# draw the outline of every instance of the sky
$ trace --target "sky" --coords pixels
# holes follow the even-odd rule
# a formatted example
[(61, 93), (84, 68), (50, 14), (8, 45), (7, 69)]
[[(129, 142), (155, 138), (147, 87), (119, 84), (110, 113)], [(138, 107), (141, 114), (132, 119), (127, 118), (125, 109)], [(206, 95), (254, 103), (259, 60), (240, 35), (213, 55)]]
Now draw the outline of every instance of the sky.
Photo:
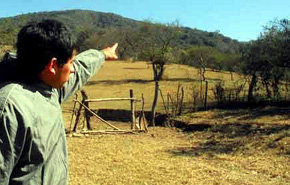
[(91, 10), (100, 12), (113, 13), (125, 17), (141, 21), (145, 20), (149, 20), (153, 22), (166, 24), (178, 21), (181, 26), (199, 29), (204, 31), (213, 32), (217, 31), (226, 36), (239, 41), (248, 41), (257, 39), (261, 32), (263, 32), (263, 27), (276, 19), (290, 18), (290, 0), (1, 0), (0, 13), (0, 18), (6, 17), (10, 17), (22, 14), (47, 11), (67, 10), (76, 9)]

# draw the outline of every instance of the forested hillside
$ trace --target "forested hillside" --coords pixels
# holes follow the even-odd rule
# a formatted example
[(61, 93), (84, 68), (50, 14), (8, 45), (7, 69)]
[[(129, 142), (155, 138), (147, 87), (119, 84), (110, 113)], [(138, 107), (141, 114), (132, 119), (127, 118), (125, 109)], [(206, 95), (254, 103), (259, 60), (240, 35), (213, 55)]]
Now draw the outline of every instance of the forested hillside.
[[(143, 22), (125, 18), (114, 14), (83, 10), (69, 10), (67, 11), (62, 11), (44, 12), (25, 14), (14, 17), (4, 18), (0, 19), (0, 45), (13, 45), (15, 42), (16, 35), (20, 28), (28, 22), (43, 19), (56, 19), (66, 23), (70, 27), (74, 30), (77, 36), (83, 39), (91, 38), (91, 40), (97, 39), (95, 35), (101, 36), (110, 31), (110, 38), (120, 37), (120, 33), (125, 31), (128, 32), (128, 28), (135, 32), (145, 23)], [(217, 48), (219, 51), (229, 53), (238, 53), (240, 46), (239, 42), (223, 35), (217, 32), (207, 32), (195, 29), (180, 26), (180, 32), (174, 43), (183, 48), (195, 45), (202, 46), (207, 46)], [(112, 29), (116, 29), (119, 31), (112, 31)]]

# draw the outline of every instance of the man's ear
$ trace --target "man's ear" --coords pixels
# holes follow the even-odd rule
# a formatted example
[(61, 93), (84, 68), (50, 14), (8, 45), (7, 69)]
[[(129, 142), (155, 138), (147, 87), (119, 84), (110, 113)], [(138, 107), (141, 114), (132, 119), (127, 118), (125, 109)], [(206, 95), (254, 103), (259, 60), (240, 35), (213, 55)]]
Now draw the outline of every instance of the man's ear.
[(47, 72), (54, 75), (56, 74), (58, 62), (57, 64), (57, 58), (53, 57), (49, 62), (46, 67)]

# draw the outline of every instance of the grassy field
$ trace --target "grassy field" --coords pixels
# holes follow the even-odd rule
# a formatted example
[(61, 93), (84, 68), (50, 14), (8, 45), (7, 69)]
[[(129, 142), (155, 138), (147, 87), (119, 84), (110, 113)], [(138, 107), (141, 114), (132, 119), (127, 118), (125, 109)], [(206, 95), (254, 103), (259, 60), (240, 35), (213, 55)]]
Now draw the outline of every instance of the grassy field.
[[(145, 110), (151, 110), (154, 94), (154, 86), (152, 66), (150, 64), (143, 62), (130, 63), (121, 61), (123, 62), (106, 62), (102, 67), (98, 74), (93, 77), (83, 89), (87, 92), (89, 98), (112, 98), (129, 97), (129, 90), (133, 89), (135, 98), (140, 99), (143, 93), (145, 100)], [(168, 93), (175, 95), (179, 84), (184, 88), (185, 94), (184, 102), (189, 103), (193, 102), (193, 91), (198, 93), (200, 86), (198, 71), (196, 68), (190, 67), (183, 65), (172, 64), (165, 67), (164, 78), (159, 84), (164, 96)], [(227, 86), (233, 86), (242, 83), (243, 81), (239, 75), (234, 74), (234, 80), (232, 81), (229, 73), (220, 73), (209, 71), (206, 74), (206, 78), (209, 82), (209, 101), (214, 99), (212, 91), (213, 86), (220, 81), (227, 81)], [(106, 103), (91, 104), (92, 107), (100, 108), (119, 109), (130, 109), (130, 104), (122, 102), (114, 102), (110, 103), (106, 102)], [(158, 100), (158, 111), (160, 112), (164, 111), (164, 108), (161, 97)], [(72, 108), (72, 98), (63, 106), (66, 111)], [(137, 104), (137, 109), (141, 108), (141, 105)]]
[[(76, 137), (68, 137), (68, 142), (70, 169), (70, 185), (111, 184), (163, 184), (224, 184), (283, 185), (290, 184), (290, 124), (289, 107), (261, 107), (253, 109), (225, 110), (212, 110), (185, 114), (175, 119), (176, 128), (150, 127), (148, 133), (110, 135), (80, 135)], [(133, 89), (136, 97), (140, 97), (143, 92), (145, 99), (145, 109), (149, 110), (153, 100), (154, 84), (152, 80), (152, 69), (143, 62), (134, 63), (118, 62), (107, 62), (96, 76), (94, 76), (84, 88), (90, 98), (129, 97), (129, 89)], [(184, 101), (188, 102), (192, 101), (191, 91), (198, 86), (198, 77), (196, 69), (179, 65), (167, 65), (164, 80), (160, 82), (160, 87), (165, 95), (168, 92), (175, 93), (179, 82), (184, 87), (186, 96)], [(238, 83), (239, 79), (238, 75), (233, 76), (235, 81), (230, 81), (230, 74), (209, 72), (206, 75), (210, 82), (209, 87), (213, 87), (214, 83), (221, 79), (233, 84)], [(104, 104), (90, 104), (95, 108), (123, 109), (130, 110), (130, 102), (113, 102)], [(73, 105), (72, 98), (62, 106), (67, 128), (70, 124), (70, 113)], [(94, 129), (104, 129), (99, 121), (92, 119)], [(129, 123), (119, 122), (112, 122), (118, 127), (129, 127)], [(159, 98), (158, 111), (163, 111), (162, 102)]]

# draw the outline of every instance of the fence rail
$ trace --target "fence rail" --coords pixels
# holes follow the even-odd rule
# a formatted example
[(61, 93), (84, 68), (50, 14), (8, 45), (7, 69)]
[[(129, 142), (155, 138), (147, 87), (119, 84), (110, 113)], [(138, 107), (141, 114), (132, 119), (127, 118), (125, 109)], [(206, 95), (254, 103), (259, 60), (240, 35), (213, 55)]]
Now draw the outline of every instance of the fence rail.
[[(130, 133), (134, 132), (147, 131), (147, 123), (145, 119), (144, 108), (144, 101), (143, 94), (141, 100), (134, 98), (132, 89), (130, 89), (130, 98), (109, 98), (93, 99), (89, 99), (85, 91), (81, 90), (82, 97), (82, 101), (81, 101), (77, 99), (78, 95), (73, 101), (75, 102), (73, 108), (70, 126), (69, 132), (71, 132), (71, 128), (73, 121), (73, 119), (76, 112), (76, 116), (74, 126), (72, 132), (76, 133), (77, 129), (77, 126), (80, 119), (82, 109), (84, 108), (84, 115), (86, 119), (87, 127), (88, 131), (84, 132), (84, 131), (79, 132), (82, 133), (94, 133), (92, 132), (101, 133), (112, 133), (112, 131), (109, 132), (105, 131), (100, 131), (92, 130), (92, 128), (90, 122), (90, 116), (92, 115), (94, 116), (101, 121), (112, 128), (113, 128), (116, 133)], [(123, 130), (118, 128), (101, 117), (95, 112), (89, 108), (89, 103), (96, 102), (105, 102), (107, 101), (130, 101), (131, 109), (131, 130)], [(138, 119), (136, 119), (135, 101), (136, 102), (141, 102), (143, 106), (140, 114)], [(76, 103), (80, 104), (78, 110), (76, 110)]]

